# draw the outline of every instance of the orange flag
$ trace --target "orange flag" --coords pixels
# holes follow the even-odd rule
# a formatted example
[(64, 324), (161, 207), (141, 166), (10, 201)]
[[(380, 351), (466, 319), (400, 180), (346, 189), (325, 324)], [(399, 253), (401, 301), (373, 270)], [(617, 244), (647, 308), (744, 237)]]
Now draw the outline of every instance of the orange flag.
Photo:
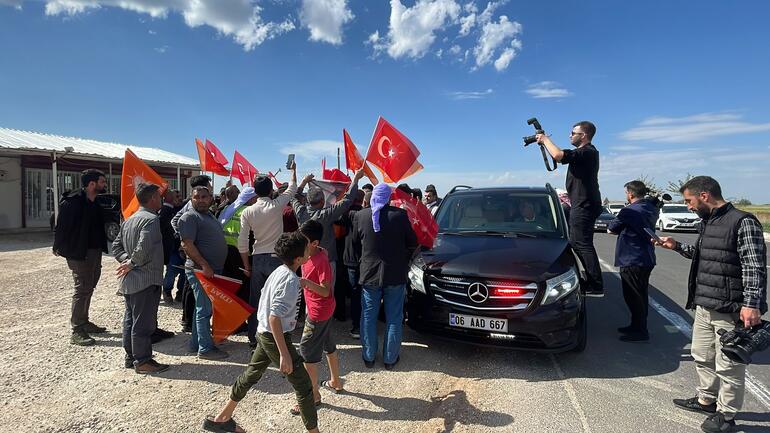
[(124, 219), (128, 218), (139, 209), (140, 206), (135, 194), (136, 187), (141, 183), (151, 183), (160, 186), (160, 193), (163, 194), (166, 190), (168, 185), (160, 175), (159, 175), (129, 149), (127, 148), (125, 152), (123, 163), (121, 181), (121, 208)]
[(212, 323), (212, 336), (215, 343), (219, 343), (225, 340), (237, 330), (255, 310), (235, 295), (236, 291), (240, 288), (242, 281), (215, 274), (212, 278), (205, 277), (201, 271), (196, 270), (194, 272), (207, 295), (211, 300), (213, 312)]
[(220, 162), (224, 157), (218, 157), (222, 154), (208, 139), (205, 146), (200, 140), (196, 138), (195, 140), (202, 172), (212, 172), (224, 176), (229, 176), (231, 172), (223, 165), (226, 164), (226, 158), (224, 164)]
[(361, 155), (349, 135), (347, 131), (343, 128), (343, 135), (345, 151), (346, 164), (347, 170), (355, 172), (363, 167), (365, 174), (375, 186), (378, 182), (378, 179), (368, 164)]

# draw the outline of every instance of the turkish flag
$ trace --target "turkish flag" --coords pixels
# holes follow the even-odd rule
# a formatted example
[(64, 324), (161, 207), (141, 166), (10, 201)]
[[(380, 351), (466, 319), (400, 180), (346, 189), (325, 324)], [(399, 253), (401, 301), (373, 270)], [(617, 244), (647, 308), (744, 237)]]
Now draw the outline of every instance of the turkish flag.
[(347, 131), (343, 128), (343, 135), (347, 170), (350, 171), (355, 172), (363, 167), (365, 174), (375, 186), (379, 181), (374, 173), (361, 155), (357, 148), (350, 137)]
[(168, 186), (164, 179), (139, 158), (128, 147), (125, 152), (122, 169), (121, 182), (121, 208), (124, 219), (128, 218), (139, 209), (140, 205), (136, 196), (135, 191), (140, 183), (151, 183), (159, 186), (161, 195), (165, 192)]
[[(226, 158), (221, 153), (209, 140), (206, 140), (206, 145), (202, 144), (200, 140), (196, 138), (195, 140), (202, 172), (211, 172), (225, 176), (229, 176), (230, 174), (229, 170), (223, 165), (227, 163)], [(225, 161), (223, 163), (219, 161)]]
[(395, 187), (391, 197), (391, 205), (406, 210), (413, 229), (417, 236), (419, 244), (432, 249), (438, 233), (438, 226), (429, 209), (422, 203), (407, 193)]
[(280, 188), (282, 185), (278, 180), (275, 175), (271, 172), (268, 172), (268, 177), (272, 179), (276, 188)]
[(197, 270), (194, 272), (211, 301), (213, 313), (212, 324), (212, 336), (216, 344), (223, 341), (237, 330), (255, 310), (254, 308), (240, 299), (234, 294), (238, 291), (242, 284), (240, 280), (230, 278), (215, 274), (212, 278), (205, 277), (201, 271)]
[(409, 139), (384, 119), (380, 116), (370, 145), (366, 159), (382, 172), (386, 183), (395, 183), (415, 173), (424, 167), (417, 161), (420, 152)]
[(260, 172), (250, 163), (236, 150), (234, 153), (231, 175), (236, 178), (239, 179), (242, 185), (252, 185), (254, 177)]

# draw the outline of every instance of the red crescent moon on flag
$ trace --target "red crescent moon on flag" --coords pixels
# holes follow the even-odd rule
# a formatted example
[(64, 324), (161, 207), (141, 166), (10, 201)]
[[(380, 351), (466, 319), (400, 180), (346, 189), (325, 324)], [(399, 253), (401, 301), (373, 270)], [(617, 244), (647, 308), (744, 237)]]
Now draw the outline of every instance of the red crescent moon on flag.
[(383, 145), (386, 140), (390, 145), (391, 141), (390, 138), (386, 136), (382, 136), (379, 141), (378, 144), (378, 151), (380, 155), (384, 158), (388, 158), (389, 156), (384, 154), (383, 151)]

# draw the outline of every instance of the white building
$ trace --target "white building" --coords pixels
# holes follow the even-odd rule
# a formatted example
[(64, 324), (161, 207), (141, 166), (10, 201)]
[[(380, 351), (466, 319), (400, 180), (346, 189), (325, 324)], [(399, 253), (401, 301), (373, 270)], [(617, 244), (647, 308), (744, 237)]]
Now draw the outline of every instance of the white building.
[(125, 150), (129, 148), (167, 181), (171, 189), (180, 189), (183, 196), (187, 195), (189, 177), (198, 174), (200, 168), (198, 160), (159, 149), (54, 135), (0, 128), (0, 216), (0, 229), (12, 229), (32, 227), (47, 227), (54, 209), (53, 169), (57, 172), (59, 194), (80, 187), (80, 172), (89, 168), (101, 169), (107, 176), (109, 193), (120, 194), (120, 181)]

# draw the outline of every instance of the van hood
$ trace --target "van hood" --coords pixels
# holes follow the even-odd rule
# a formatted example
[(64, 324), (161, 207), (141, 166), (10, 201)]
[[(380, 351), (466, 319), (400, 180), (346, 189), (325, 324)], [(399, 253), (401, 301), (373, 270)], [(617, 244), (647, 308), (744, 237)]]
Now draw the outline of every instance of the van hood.
[(431, 274), (442, 274), (447, 276), (492, 278), (499, 279), (510, 279), (533, 282), (541, 282), (565, 272), (576, 263), (567, 239), (531, 238), (510, 238), (494, 236), (464, 236), (448, 234), (439, 234), (432, 249), (422, 251), (417, 260), (423, 260), (425, 264), (425, 272)]

